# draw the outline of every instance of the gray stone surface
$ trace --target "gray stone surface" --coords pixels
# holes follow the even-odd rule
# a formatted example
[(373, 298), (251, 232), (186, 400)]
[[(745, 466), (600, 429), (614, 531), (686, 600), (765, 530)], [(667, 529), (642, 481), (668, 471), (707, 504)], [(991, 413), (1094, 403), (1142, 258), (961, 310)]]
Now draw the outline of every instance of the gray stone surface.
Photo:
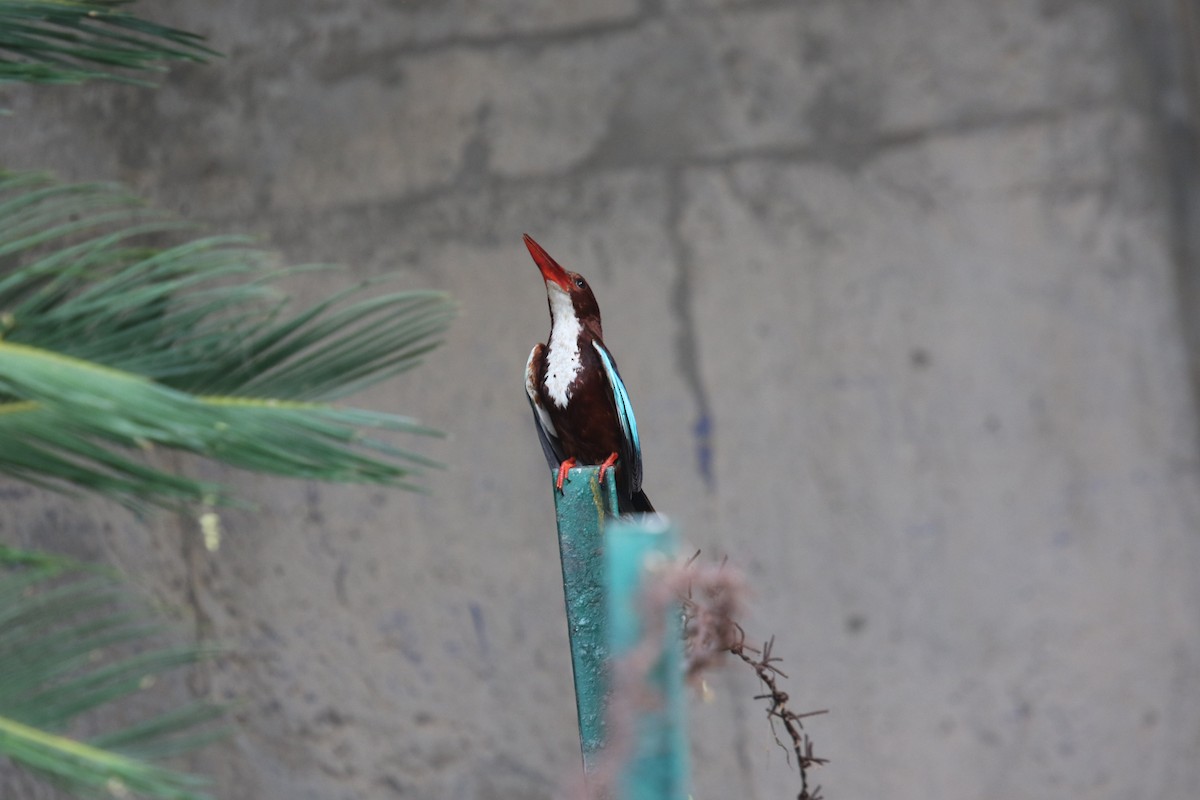
[[(258, 233), (293, 261), (342, 261), (346, 270), (296, 287), (313, 298), (346, 280), (395, 272), (402, 284), (451, 290), (463, 311), (440, 355), (416, 373), (364, 395), (361, 404), (413, 413), (453, 434), (426, 449), (451, 465), (429, 496), (275, 481), (183, 466), (236, 481), (261, 508), (227, 515), (223, 549), (205, 554), (190, 519), (132, 520), (110, 507), (6, 487), (2, 537), (114, 562), (193, 631), (231, 644), (233, 655), (191, 678), (190, 691), (238, 701), (236, 737), (194, 759), (229, 800), (558, 797), (575, 767), (574, 715), (549, 488), (520, 387), (523, 360), (548, 329), (543, 290), (519, 240), (525, 230), (593, 282), (645, 434), (648, 492), (695, 544), (744, 566), (756, 583), (750, 633), (776, 636), (797, 705), (833, 711), (809, 725), (819, 753), (834, 761), (816, 775), (827, 797), (1187, 798), (1200, 780), (1200, 608), (1196, 404), (1189, 369), (1195, 282), (1188, 267), (1194, 176), (1181, 25), (1189, 3), (908, 0), (431, 3), (427, 2), (220, 2), (154, 6), (156, 17), (206, 34), (229, 58), (209, 66), (173, 68), (162, 88), (8, 89), (0, 155), (9, 168), (51, 168), (67, 179), (122, 179), (156, 202), (217, 229)], [(795, 796), (795, 775), (772, 740), (748, 677), (732, 669), (713, 677), (714, 701), (695, 708), (696, 798)]]

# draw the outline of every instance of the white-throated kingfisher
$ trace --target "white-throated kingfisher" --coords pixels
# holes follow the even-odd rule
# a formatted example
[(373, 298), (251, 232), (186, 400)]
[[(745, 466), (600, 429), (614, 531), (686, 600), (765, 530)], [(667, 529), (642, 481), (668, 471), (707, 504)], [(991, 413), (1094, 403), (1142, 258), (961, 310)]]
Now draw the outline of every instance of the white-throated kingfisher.
[(526, 389), (544, 454), (551, 469), (557, 471), (556, 486), (560, 490), (571, 466), (600, 464), (602, 481), (606, 470), (615, 468), (620, 513), (655, 511), (642, 489), (642, 457), (637, 425), (629, 397), (613, 358), (603, 343), (600, 310), (590, 287), (581, 275), (565, 270), (527, 234), (523, 239), (545, 282), (551, 320), (549, 343), (534, 346), (526, 366)]

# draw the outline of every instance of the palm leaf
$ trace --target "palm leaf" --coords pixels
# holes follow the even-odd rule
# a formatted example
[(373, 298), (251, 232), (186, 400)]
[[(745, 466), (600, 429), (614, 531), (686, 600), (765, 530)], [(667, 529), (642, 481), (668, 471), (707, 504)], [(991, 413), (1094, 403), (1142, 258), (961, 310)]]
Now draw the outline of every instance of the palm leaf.
[(362, 431), (437, 434), (406, 416), (340, 407), (331, 402), (417, 365), (447, 326), (453, 309), (446, 295), (429, 291), (380, 292), (377, 281), (353, 287), (296, 312), (275, 285), (280, 279), (314, 267), (275, 269), (271, 257), (237, 237), (205, 237), (162, 247), (149, 247), (148, 241), (179, 236), (180, 223), (146, 209), (117, 187), (104, 184), (58, 185), (38, 175), (0, 173), (0, 472), (43, 486), (90, 488), (133, 504), (146, 500), (165, 504), (220, 498), (221, 487), (159, 470), (141, 455), (163, 447), (217, 459), (239, 468), (309, 479), (380, 483), (414, 488), (410, 478), (433, 461)]
[(80, 716), (146, 690), (164, 673), (196, 662), (208, 654), (196, 647), (165, 647), (154, 644), (158, 629), (149, 610), (131, 603), (114, 579), (61, 558), (0, 547), (0, 754), (73, 790), (96, 790), (178, 800), (201, 800), (206, 797), (201, 779), (147, 761), (211, 741), (222, 732), (208, 724), (221, 713), (212, 704), (198, 703), (82, 740), (69, 734), (70, 724)]
[(144, 20), (123, 9), (132, 0), (0, 0), (0, 82), (15, 81), (42, 83), (77, 83), (99, 78), (146, 85), (151, 82), (129, 74), (163, 70), (162, 62), (170, 60), (203, 61), (217, 53), (204, 46), (200, 36)]

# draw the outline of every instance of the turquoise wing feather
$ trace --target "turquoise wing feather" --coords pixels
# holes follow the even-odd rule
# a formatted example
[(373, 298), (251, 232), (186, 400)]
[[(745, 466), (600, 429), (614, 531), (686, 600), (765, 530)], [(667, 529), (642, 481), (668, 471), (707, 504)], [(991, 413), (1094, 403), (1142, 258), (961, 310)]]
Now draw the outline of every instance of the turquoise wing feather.
[(637, 425), (629, 395), (616, 367), (615, 361), (601, 342), (593, 339), (592, 344), (599, 356), (614, 397), (614, 401), (622, 431), (624, 452), (619, 453), (629, 482), (631, 493), (635, 493), (640, 490), (642, 479), (642, 457)]

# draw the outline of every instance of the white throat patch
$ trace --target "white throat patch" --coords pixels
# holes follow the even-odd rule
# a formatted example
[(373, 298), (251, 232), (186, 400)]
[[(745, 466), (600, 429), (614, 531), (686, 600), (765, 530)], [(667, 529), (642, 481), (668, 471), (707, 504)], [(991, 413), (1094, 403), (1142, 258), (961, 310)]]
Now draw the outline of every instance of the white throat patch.
[(548, 362), (544, 385), (552, 401), (560, 408), (566, 408), (569, 398), (569, 388), (581, 370), (581, 362), (578, 338), (582, 327), (575, 313), (570, 295), (555, 284), (546, 282), (552, 319), (552, 332), (548, 345)]

